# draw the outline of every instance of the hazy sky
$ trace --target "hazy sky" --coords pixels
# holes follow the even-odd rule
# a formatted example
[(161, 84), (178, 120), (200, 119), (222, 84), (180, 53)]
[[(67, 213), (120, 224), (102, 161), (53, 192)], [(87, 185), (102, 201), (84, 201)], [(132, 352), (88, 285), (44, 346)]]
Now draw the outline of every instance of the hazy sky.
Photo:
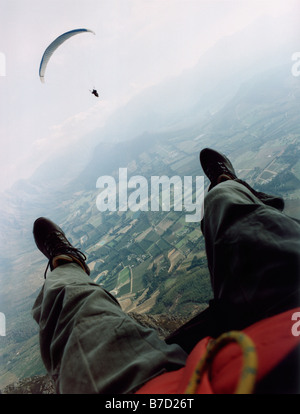
[[(299, 0), (271, 0), (267, 1), (245, 0), (228, 1), (200, 0), (0, 0), (0, 90), (0, 191), (9, 186), (17, 179), (26, 178), (47, 155), (103, 124), (110, 113), (144, 88), (180, 73), (186, 68), (194, 66), (204, 52), (224, 36), (233, 34), (264, 14), (283, 16), (293, 8), (299, 6)], [(76, 28), (89, 28), (97, 34), (81, 34), (71, 39), (59, 48), (50, 61), (46, 73), (46, 83), (42, 85), (37, 74), (44, 49), (60, 34)], [(100, 100), (88, 93), (90, 88), (97, 88), (100, 93)]]

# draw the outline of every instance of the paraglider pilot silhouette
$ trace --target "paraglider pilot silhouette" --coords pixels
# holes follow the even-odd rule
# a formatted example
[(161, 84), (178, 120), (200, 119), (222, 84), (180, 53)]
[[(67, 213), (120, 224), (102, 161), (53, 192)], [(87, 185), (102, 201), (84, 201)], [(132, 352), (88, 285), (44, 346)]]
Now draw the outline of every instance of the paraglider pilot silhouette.
[(96, 89), (93, 89), (91, 92), (94, 96), (99, 97), (99, 95)]
[[(114, 297), (90, 279), (85, 255), (69, 242), (62, 229), (48, 219), (41, 217), (36, 220), (33, 227), (33, 233), (37, 248), (48, 258), (50, 270), (45, 276), (44, 285), (35, 302), (32, 313), (40, 328), (40, 346), (42, 358), (49, 373), (54, 379), (58, 393), (147, 393), (151, 394), (192, 392), (201, 393), (235, 393), (238, 381), (242, 382), (241, 392), (297, 393), (299, 389), (299, 350), (300, 338), (291, 334), (291, 316), (299, 309), (300, 222), (283, 214), (284, 203), (281, 198), (260, 193), (238, 178), (230, 161), (226, 156), (214, 150), (207, 148), (200, 152), (200, 163), (211, 184), (205, 198), (203, 219), (201, 226), (204, 235), (209, 269), (214, 297), (207, 308), (165, 340), (161, 340), (155, 330), (142, 326), (123, 311)], [(193, 378), (199, 374), (198, 364), (209, 351), (213, 343), (210, 338), (223, 338), (223, 333), (226, 337), (226, 343), (210, 361), (210, 372), (203, 372), (201, 377)], [(249, 352), (253, 357), (239, 379), (239, 373), (244, 359), (249, 358)], [(227, 343), (229, 338), (239, 338), (241, 348), (245, 348), (243, 354), (236, 343)], [(253, 345), (244, 347), (245, 338)]]

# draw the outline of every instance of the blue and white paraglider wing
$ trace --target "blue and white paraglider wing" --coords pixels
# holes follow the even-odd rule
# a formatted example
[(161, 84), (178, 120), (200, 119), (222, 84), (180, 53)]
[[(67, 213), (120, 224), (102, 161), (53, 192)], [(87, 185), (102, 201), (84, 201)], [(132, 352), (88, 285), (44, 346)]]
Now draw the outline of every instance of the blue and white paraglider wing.
[(61, 35), (54, 40), (46, 49), (43, 55), (40, 65), (39, 72), (40, 79), (43, 83), (44, 82), (44, 78), (47, 65), (52, 55), (59, 46), (71, 37), (78, 34), (86, 32), (89, 32), (95, 34), (93, 31), (87, 29), (81, 28), (83, 29), (77, 29), (69, 31)]

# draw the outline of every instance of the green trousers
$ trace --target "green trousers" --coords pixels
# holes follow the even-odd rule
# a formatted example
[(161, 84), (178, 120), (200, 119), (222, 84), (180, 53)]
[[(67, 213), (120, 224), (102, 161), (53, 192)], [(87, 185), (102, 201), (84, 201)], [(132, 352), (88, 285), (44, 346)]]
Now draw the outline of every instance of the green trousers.
[(238, 180), (229, 180), (215, 186), (206, 195), (204, 205), (204, 215), (201, 226), (205, 240), (206, 252), (213, 293), (213, 297), (207, 309), (197, 315), (188, 322), (166, 338), (166, 343), (178, 343), (186, 352), (190, 352), (200, 339), (207, 336), (217, 337), (226, 331), (243, 329), (251, 324), (263, 319), (300, 306), (300, 225), (299, 220), (289, 217), (281, 211), (284, 204), (281, 198), (264, 195), (259, 198), (247, 187)]
[(210, 272), (214, 299), (231, 305), (235, 313), (243, 309), (250, 315), (255, 316), (251, 322), (284, 311), (300, 304), (300, 226), (299, 221), (288, 216), (278, 209), (267, 205), (254, 195), (248, 188), (236, 181), (228, 180), (214, 187), (207, 195), (205, 199), (205, 208), (202, 229), (205, 238), (207, 259)]
[(90, 394), (94, 393), (115, 394), (132, 393), (150, 379), (164, 372), (178, 369), (184, 366), (187, 355), (178, 345), (168, 345), (159, 338), (156, 331), (142, 326), (122, 311), (116, 299), (98, 285), (91, 282), (90, 278), (75, 264), (67, 264), (57, 268), (48, 275), (43, 287), (36, 300), (32, 310), (34, 318), (40, 326), (40, 343), (41, 355), (48, 372), (55, 380), (58, 393)]

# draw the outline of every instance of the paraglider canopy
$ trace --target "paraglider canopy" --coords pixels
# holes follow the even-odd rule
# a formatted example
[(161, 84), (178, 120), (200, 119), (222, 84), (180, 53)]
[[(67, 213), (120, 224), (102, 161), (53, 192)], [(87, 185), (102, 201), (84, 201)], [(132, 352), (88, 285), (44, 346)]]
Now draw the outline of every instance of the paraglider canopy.
[(39, 73), (40, 79), (43, 83), (44, 81), (45, 73), (47, 65), (52, 55), (59, 46), (71, 37), (78, 34), (86, 32), (89, 32), (95, 34), (94, 32), (88, 29), (81, 28), (83, 29), (77, 29), (69, 31), (61, 35), (54, 40), (46, 49), (42, 57), (42, 59), (40, 64)]

